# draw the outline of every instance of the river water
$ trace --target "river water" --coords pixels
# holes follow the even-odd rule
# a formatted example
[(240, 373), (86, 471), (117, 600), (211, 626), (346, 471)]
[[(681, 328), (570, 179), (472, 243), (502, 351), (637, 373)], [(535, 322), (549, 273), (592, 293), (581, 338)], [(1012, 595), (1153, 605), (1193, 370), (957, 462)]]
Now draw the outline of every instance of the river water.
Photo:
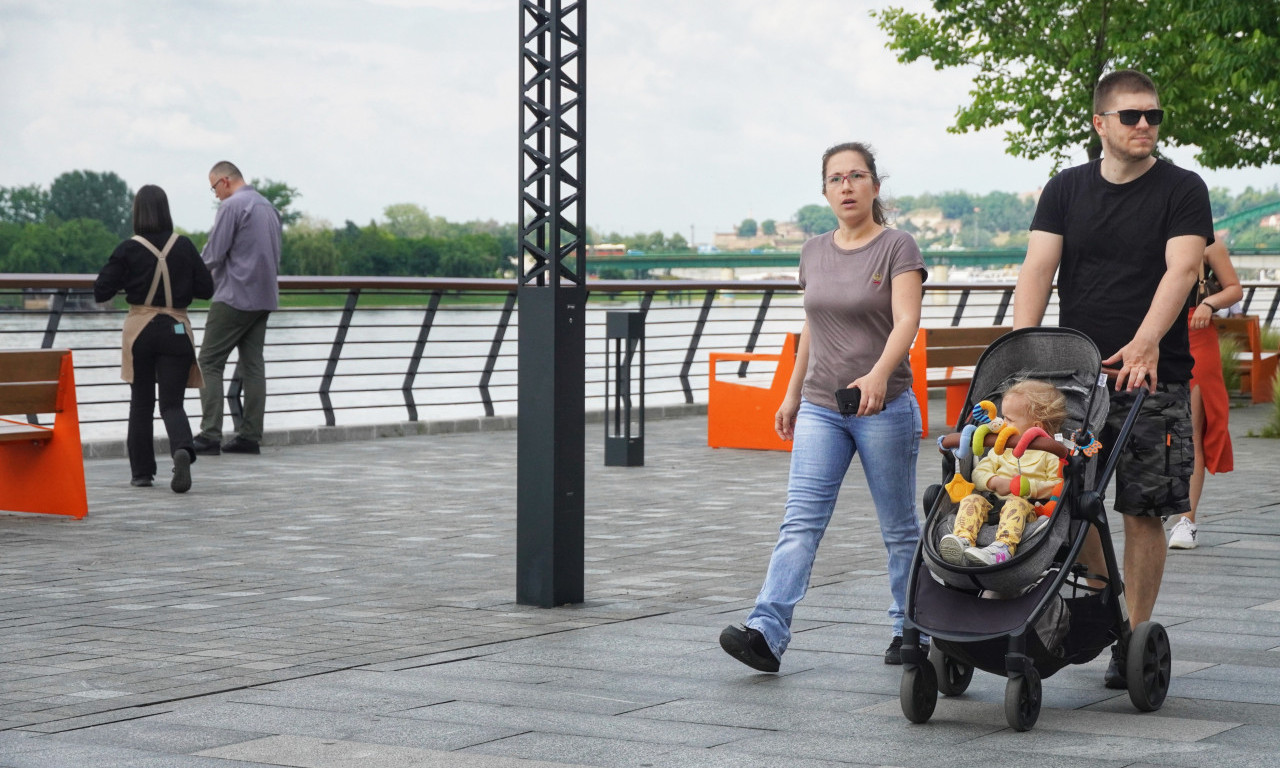
[[(356, 310), (336, 367), (331, 396), (338, 425), (398, 422), (409, 418), (402, 389), (425, 313), (425, 308), (371, 308)], [(471, 305), (439, 307), (411, 388), (421, 421), (484, 417), (480, 385), (502, 307)], [(283, 310), (272, 315), (268, 336), (268, 430), (322, 426), (325, 422), (319, 390), (342, 314), (339, 309)], [(82, 435), (85, 440), (124, 438), (130, 388), (119, 378), (121, 313), (71, 312), (64, 314), (52, 346), (74, 349)], [(686, 399), (680, 375), (702, 306), (702, 296), (656, 296), (645, 321), (646, 405), (683, 404)], [(744, 351), (761, 299), (747, 283), (742, 294), (718, 293), (688, 372), (694, 401), (705, 402), (709, 350)], [(609, 342), (605, 337), (605, 313), (638, 309), (634, 302), (594, 300), (588, 304), (586, 382), (587, 410), (603, 409)], [(518, 327), (518, 308), (503, 338), (488, 385), (495, 416), (516, 414)], [(804, 318), (798, 295), (774, 295), (756, 351), (776, 352), (786, 331), (798, 331)], [(48, 317), (40, 313), (6, 313), (0, 316), (0, 348), (40, 347)], [(951, 324), (956, 308), (956, 293), (927, 293), (922, 323), (935, 326)], [(962, 317), (962, 325), (991, 324), (999, 294), (988, 293), (971, 300)], [(750, 368), (751, 380), (766, 385), (773, 365), (756, 362)], [(196, 390), (189, 390), (187, 409), (197, 424), (200, 409)], [(204, 315), (192, 314), (198, 341), (201, 337)], [(227, 368), (228, 379), (234, 366), (234, 354)], [(632, 375), (639, 376), (638, 360)]]

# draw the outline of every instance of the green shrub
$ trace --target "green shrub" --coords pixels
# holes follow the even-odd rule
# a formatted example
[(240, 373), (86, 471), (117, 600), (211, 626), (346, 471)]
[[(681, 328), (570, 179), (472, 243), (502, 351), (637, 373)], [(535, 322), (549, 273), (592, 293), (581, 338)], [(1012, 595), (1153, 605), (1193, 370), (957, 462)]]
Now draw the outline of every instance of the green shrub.
[(1273, 397), (1272, 404), (1272, 410), (1268, 422), (1262, 427), (1261, 436), (1267, 438), (1280, 438), (1280, 375), (1272, 380), (1272, 391)]
[(1243, 351), (1243, 346), (1236, 337), (1222, 336), (1219, 340), (1219, 346), (1222, 363), (1224, 384), (1228, 394), (1233, 395), (1239, 393), (1241, 386), (1241, 374), (1238, 367), (1237, 358), (1238, 354)]

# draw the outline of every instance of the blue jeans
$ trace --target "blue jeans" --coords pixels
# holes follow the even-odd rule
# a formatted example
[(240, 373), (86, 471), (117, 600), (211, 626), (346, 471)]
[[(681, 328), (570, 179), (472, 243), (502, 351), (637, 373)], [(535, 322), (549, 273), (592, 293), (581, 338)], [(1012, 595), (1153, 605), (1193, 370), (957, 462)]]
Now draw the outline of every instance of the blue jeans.
[(791, 639), (790, 630), (794, 609), (807, 590), (816, 551), (836, 505), (838, 492), (854, 455), (859, 456), (876, 509), (883, 540), (888, 553), (888, 570), (892, 602), (889, 609), (894, 635), (901, 635), (910, 565), (921, 533), (916, 504), (916, 465), (922, 426), (918, 404), (909, 389), (887, 404), (881, 413), (866, 417), (846, 416), (803, 400), (796, 421), (785, 514), (762, 588), (746, 625), (762, 632), (775, 656), (781, 658)]

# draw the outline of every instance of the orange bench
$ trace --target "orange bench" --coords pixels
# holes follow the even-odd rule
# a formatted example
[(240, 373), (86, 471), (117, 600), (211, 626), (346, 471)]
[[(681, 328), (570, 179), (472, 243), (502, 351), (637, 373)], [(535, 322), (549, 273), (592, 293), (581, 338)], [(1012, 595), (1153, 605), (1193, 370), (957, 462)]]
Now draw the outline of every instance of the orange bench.
[(1277, 361), (1280, 356), (1280, 350), (1267, 351), (1263, 349), (1260, 318), (1254, 314), (1229, 317), (1214, 317), (1213, 322), (1219, 334), (1238, 338), (1243, 350), (1238, 356), (1236, 363), (1241, 376), (1241, 393), (1249, 395), (1254, 404), (1273, 401), (1273, 384), (1277, 371)]
[[(755, 353), (711, 352), (709, 356), (710, 370), (708, 400), (708, 446), (721, 447), (791, 451), (791, 442), (780, 439), (774, 430), (774, 417), (784, 398), (795, 366), (799, 334), (787, 333), (780, 354)], [(769, 386), (760, 386), (718, 378), (717, 373), (717, 362), (736, 362), (749, 361), (772, 362), (776, 364)]]
[[(87, 514), (87, 499), (72, 358), (70, 350), (0, 350), (0, 510), (66, 515), (80, 519)], [(54, 414), (53, 427), (30, 423), (29, 418), (36, 414)]]
[(972, 376), (972, 370), (981, 355), (992, 342), (1012, 329), (1010, 326), (920, 328), (909, 354), (913, 380), (913, 389), (921, 411), (924, 436), (928, 437), (928, 388), (933, 387), (946, 387), (946, 420), (949, 425), (955, 425), (964, 406)]

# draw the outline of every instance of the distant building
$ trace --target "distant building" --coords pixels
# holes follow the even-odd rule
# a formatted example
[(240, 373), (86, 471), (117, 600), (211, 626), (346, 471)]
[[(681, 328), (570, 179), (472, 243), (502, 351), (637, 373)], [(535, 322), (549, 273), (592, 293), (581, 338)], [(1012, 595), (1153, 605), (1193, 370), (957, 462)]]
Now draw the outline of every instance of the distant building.
[(762, 233), (749, 237), (740, 237), (736, 231), (715, 233), (713, 237), (713, 247), (726, 251), (743, 251), (762, 250), (793, 251), (798, 250), (808, 238), (795, 222), (775, 222), (775, 234), (767, 235)]

